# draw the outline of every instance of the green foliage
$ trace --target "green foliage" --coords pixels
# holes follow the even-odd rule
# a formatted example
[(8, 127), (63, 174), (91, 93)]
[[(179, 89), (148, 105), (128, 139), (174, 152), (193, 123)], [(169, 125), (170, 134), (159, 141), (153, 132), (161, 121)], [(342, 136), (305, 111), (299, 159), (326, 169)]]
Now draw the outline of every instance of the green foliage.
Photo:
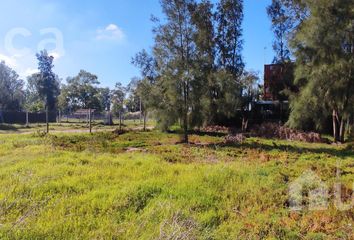
[[(321, 2), (305, 1), (309, 14), (308, 18), (299, 25), (292, 40), (292, 46), (294, 50), (297, 62), (296, 67), (296, 81), (301, 87), (301, 92), (293, 98), (291, 105), (292, 111), (289, 123), (295, 127), (301, 126), (303, 120), (310, 118), (319, 119), (320, 122), (324, 120), (323, 116), (333, 113), (334, 137), (335, 141), (344, 141), (345, 127), (346, 121), (353, 115), (354, 97), (354, 80), (353, 76), (354, 56), (353, 11), (353, 1), (322, 0)], [(312, 105), (304, 104), (308, 98)]]
[(274, 58), (273, 63), (279, 63), (283, 64), (289, 62), (290, 62), (290, 52), (287, 39), (289, 34), (293, 29), (293, 24), (295, 24), (291, 21), (291, 17), (289, 14), (288, 10), (282, 2), (285, 2), (282, 0), (272, 0), (272, 4), (267, 8), (268, 15), (272, 22), (272, 29), (275, 35), (275, 39), (273, 45), (273, 49), (277, 55)]
[(23, 92), (24, 82), (19, 79), (19, 75), (13, 70), (4, 63), (6, 62), (0, 62), (0, 109), (5, 110), (13, 110), (17, 111), (22, 109), (25, 95), (24, 90)]
[(239, 80), (238, 77), (242, 76), (244, 65), (242, 57), (241, 52), (243, 48), (242, 31), (243, 11), (243, 0), (221, 0), (217, 7), (218, 9), (216, 14), (217, 24), (217, 37), (216, 39), (218, 47), (218, 64), (224, 69), (230, 72), (234, 77), (235, 81)]
[[(62, 93), (59, 99), (60, 105), (62, 110), (69, 110), (74, 111), (79, 108), (88, 109), (90, 108), (99, 111), (103, 110), (108, 104), (107, 93), (107, 89), (100, 89), (97, 85), (99, 84), (98, 77), (95, 75), (83, 70), (81, 70), (77, 76), (73, 77), (68, 77), (66, 85), (62, 85)], [(103, 94), (103, 90), (106, 92)]]
[(192, 0), (177, 0), (173, 1), (161, 1), (161, 7), (166, 18), (164, 22), (154, 19), (157, 25), (154, 29), (155, 45), (151, 55), (144, 50), (134, 57), (132, 63), (141, 69), (142, 79), (140, 88), (145, 90), (139, 92), (145, 109), (154, 110), (159, 124), (162, 129), (166, 129), (177, 123), (183, 126), (186, 141), (189, 129), (193, 127), (216, 123), (218, 119), (233, 117), (240, 106), (242, 101), (242, 88), (241, 77), (244, 66), (241, 55), (242, 45), (242, 30), (241, 25), (243, 18), (243, 2), (238, 0), (228, 1), (221, 1), (216, 12), (211, 2), (207, 0), (199, 2)]
[(113, 113), (117, 116), (121, 116), (122, 113), (124, 109), (124, 101), (126, 93), (126, 89), (119, 83), (117, 83), (114, 90), (112, 90), (112, 97), (111, 95), (112, 103), (112, 109)]
[(54, 57), (48, 55), (47, 51), (44, 50), (37, 54), (36, 55), (38, 62), (38, 66), (39, 74), (38, 74), (32, 78), (33, 82), (32, 83), (41, 100), (45, 103), (45, 107), (49, 110), (55, 110), (57, 106), (57, 99), (60, 93), (60, 83), (58, 77), (54, 73), (52, 69), (54, 68), (53, 61), (54, 61)]

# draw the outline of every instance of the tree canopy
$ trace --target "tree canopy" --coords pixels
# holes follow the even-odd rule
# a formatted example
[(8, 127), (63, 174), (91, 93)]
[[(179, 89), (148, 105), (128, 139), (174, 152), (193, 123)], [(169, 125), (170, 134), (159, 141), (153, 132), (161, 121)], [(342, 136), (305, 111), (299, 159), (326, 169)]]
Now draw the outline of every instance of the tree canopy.
[(24, 81), (20, 79), (18, 74), (12, 69), (5, 64), (5, 62), (0, 62), (0, 110), (21, 110), (25, 98), (25, 94), (23, 89), (24, 85)]

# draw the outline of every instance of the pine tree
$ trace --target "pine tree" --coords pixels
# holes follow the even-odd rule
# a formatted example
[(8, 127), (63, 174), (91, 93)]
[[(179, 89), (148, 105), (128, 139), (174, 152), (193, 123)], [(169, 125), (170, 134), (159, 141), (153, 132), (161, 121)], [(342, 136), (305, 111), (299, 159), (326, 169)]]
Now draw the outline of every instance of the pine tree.
[(221, 0), (217, 8), (217, 14), (216, 16), (218, 25), (217, 28), (218, 61), (219, 66), (224, 69), (231, 73), (236, 81), (243, 74), (244, 65), (241, 52), (243, 48), (242, 32), (243, 12), (243, 0)]
[(354, 15), (353, 11), (354, 7), (354, 2), (351, 0), (319, 0), (315, 2), (307, 0), (306, 5), (310, 13), (309, 17), (300, 24), (296, 31), (292, 40), (292, 48), (294, 49), (296, 60), (296, 81), (301, 87), (300, 94), (294, 98), (291, 104), (292, 111), (289, 122), (294, 127), (301, 126), (303, 118), (318, 119), (324, 119), (320, 116), (332, 113), (333, 131), (334, 140), (343, 142), (345, 134), (345, 126), (348, 119), (353, 116), (354, 94), (354, 78), (353, 74), (354, 66), (354, 30), (353, 23)]
[(198, 98), (193, 100), (194, 104), (193, 113), (194, 119), (190, 120), (196, 125), (207, 124), (213, 124), (216, 122), (217, 108), (216, 100), (217, 96), (217, 82), (215, 78), (215, 73), (216, 67), (215, 63), (216, 51), (215, 26), (215, 13), (213, 12), (214, 6), (209, 0), (204, 0), (199, 3), (192, 6), (192, 22), (196, 29), (193, 39), (196, 46), (196, 58), (194, 64), (194, 75), (198, 80), (193, 82), (197, 84), (192, 88), (199, 91), (199, 93), (194, 95)]
[(180, 120), (183, 130), (183, 141), (188, 143), (188, 132), (191, 126), (189, 124), (189, 115), (194, 113), (191, 112), (193, 95), (195, 92), (192, 86), (195, 79), (193, 75), (193, 62), (195, 54), (195, 45), (192, 38), (194, 34), (195, 29), (191, 22), (191, 14), (190, 7), (194, 4), (194, 0), (161, 0), (161, 4), (163, 12), (166, 18), (166, 22), (160, 25), (154, 29), (155, 39), (154, 53), (159, 69), (160, 77), (158, 85), (161, 91), (161, 99), (159, 119), (165, 127), (171, 125)]
[(216, 43), (217, 41), (217, 71), (215, 77), (218, 82), (219, 89), (217, 101), (218, 109), (218, 116), (223, 117), (230, 118), (234, 117), (238, 109), (242, 109), (242, 84), (241, 80), (244, 69), (244, 63), (242, 57), (243, 41), (242, 36), (243, 8), (243, 0), (221, 0), (217, 6), (216, 20), (217, 24)]
[(290, 61), (290, 51), (288, 47), (288, 43), (287, 38), (293, 27), (293, 23), (290, 18), (289, 14), (286, 12), (287, 8), (283, 5), (282, 0), (272, 0), (272, 4), (267, 8), (268, 15), (271, 20), (272, 24), (272, 29), (274, 33), (275, 37), (273, 44), (273, 50), (275, 51), (276, 55), (272, 63), (279, 63), (283, 64)]
[(47, 51), (45, 50), (36, 55), (38, 62), (38, 68), (40, 72), (40, 78), (38, 78), (38, 82), (36, 84), (38, 92), (41, 98), (45, 103), (45, 107), (50, 111), (55, 110), (57, 103), (57, 99), (60, 93), (59, 82), (57, 76), (53, 73), (54, 64), (53, 66), (54, 57), (48, 55)]

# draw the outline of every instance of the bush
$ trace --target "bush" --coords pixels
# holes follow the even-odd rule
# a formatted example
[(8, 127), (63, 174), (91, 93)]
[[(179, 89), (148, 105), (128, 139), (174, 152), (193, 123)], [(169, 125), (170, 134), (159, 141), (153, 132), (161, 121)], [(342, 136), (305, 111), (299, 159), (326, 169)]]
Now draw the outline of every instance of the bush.
[(258, 125), (254, 127), (251, 131), (251, 135), (256, 137), (269, 138), (274, 138), (294, 141), (298, 141), (314, 143), (323, 143), (328, 142), (324, 139), (323, 139), (319, 133), (311, 132), (305, 132), (297, 130), (283, 126), (273, 123), (263, 123), (265, 124)]

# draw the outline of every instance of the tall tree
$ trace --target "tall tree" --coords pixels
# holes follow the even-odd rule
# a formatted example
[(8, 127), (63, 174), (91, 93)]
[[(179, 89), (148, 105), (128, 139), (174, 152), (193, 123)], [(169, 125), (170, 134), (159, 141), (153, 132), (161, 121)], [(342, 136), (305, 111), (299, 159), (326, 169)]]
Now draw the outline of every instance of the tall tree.
[(272, 0), (272, 4), (267, 8), (268, 15), (271, 20), (272, 24), (272, 29), (274, 33), (275, 37), (273, 44), (273, 49), (277, 55), (274, 58), (273, 63), (279, 63), (283, 64), (290, 61), (290, 52), (287, 39), (293, 27), (293, 22), (290, 17), (289, 13), (286, 13), (287, 9), (282, 2), (282, 0)]
[[(143, 50), (135, 55), (132, 59), (131, 63), (140, 69), (141, 73), (143, 77), (148, 79), (151, 84), (155, 83), (156, 79), (158, 75), (157, 68), (157, 63), (155, 58), (144, 49)], [(139, 79), (134, 79), (131, 81), (131, 85), (136, 85), (138, 80)]]
[[(191, 7), (192, 11), (192, 22), (196, 29), (193, 39), (196, 46), (196, 58), (194, 64), (194, 74), (198, 81), (195, 81), (196, 84), (193, 88), (201, 91), (194, 96), (198, 97), (202, 96), (202, 99), (196, 99), (192, 102), (195, 102), (193, 111), (196, 112), (195, 117), (192, 121), (195, 124), (205, 123), (206, 125), (215, 123), (218, 109), (217, 103), (218, 91), (218, 84), (214, 74), (216, 69), (215, 61), (216, 53), (215, 24), (215, 13), (213, 12), (214, 6), (209, 0), (204, 0), (199, 3), (196, 3)], [(201, 119), (202, 116), (205, 119)]]
[(122, 124), (122, 117), (124, 110), (124, 102), (126, 94), (126, 88), (120, 83), (116, 83), (115, 87), (112, 91), (112, 97), (111, 95), (112, 103), (112, 109), (114, 114), (119, 117), (119, 122), (120, 128), (121, 130)]
[(36, 112), (44, 111), (45, 109), (45, 103), (39, 92), (40, 87), (39, 86), (39, 85), (41, 81), (41, 74), (39, 73), (35, 73), (27, 77), (26, 95), (26, 99), (25, 108), (27, 111)]
[(158, 64), (158, 70), (160, 73), (160, 81), (158, 84), (161, 89), (162, 99), (160, 106), (160, 121), (166, 126), (173, 124), (177, 121), (181, 120), (183, 131), (183, 141), (188, 143), (188, 131), (190, 127), (189, 116), (194, 113), (189, 110), (193, 107), (191, 101), (195, 92), (192, 86), (195, 79), (192, 72), (193, 66), (193, 62), (195, 55), (195, 45), (193, 39), (195, 29), (192, 23), (190, 7), (195, 2), (192, 0), (161, 0), (162, 10), (166, 18), (166, 22), (158, 26), (154, 29), (155, 37), (154, 55)]
[[(333, 131), (334, 140), (343, 142), (344, 138), (346, 121), (353, 115), (354, 109), (354, 78), (353, 74), (354, 70), (354, 29), (353, 25), (354, 13), (354, 2), (350, 0), (321, 0), (315, 1), (306, 0), (305, 2), (310, 14), (307, 19), (302, 22), (296, 31), (292, 40), (292, 47), (294, 50), (297, 61), (296, 68), (296, 82), (301, 85), (301, 90), (299, 94), (295, 96), (291, 104), (292, 111), (290, 117), (289, 124), (295, 127), (301, 126), (303, 118), (309, 118), (314, 120), (323, 119), (318, 117), (332, 113)], [(310, 105), (304, 104), (308, 100), (311, 104)], [(319, 115), (314, 115), (317, 113), (322, 113)]]
[(44, 102), (46, 108), (50, 111), (55, 110), (57, 103), (57, 98), (61, 92), (59, 87), (60, 83), (58, 77), (53, 73), (54, 64), (53, 66), (54, 57), (49, 55), (45, 49), (36, 55), (38, 62), (38, 69), (41, 76), (37, 78), (38, 82), (36, 84), (37, 90), (41, 98)]
[(25, 95), (23, 90), (24, 82), (20, 79), (18, 74), (13, 70), (4, 63), (6, 62), (0, 62), (0, 110), (13, 110), (18, 111), (23, 107), (24, 97)]
[(106, 111), (110, 111), (111, 107), (111, 90), (107, 87), (105, 88), (98, 88), (98, 96), (101, 107), (102, 110)]
[(217, 28), (218, 59), (219, 66), (232, 74), (236, 82), (243, 72), (244, 65), (241, 52), (243, 48), (242, 32), (243, 12), (243, 0), (221, 0), (217, 8), (217, 14), (216, 16), (218, 25)]
[(218, 81), (219, 89), (218, 103), (219, 107), (218, 112), (219, 115), (224, 115), (228, 118), (235, 116), (236, 110), (242, 108), (242, 76), (244, 69), (244, 63), (242, 57), (243, 42), (242, 35), (243, 7), (243, 0), (221, 0), (217, 6), (216, 20), (217, 22), (217, 32), (216, 36), (217, 46), (217, 56), (218, 70), (216, 74), (216, 77)]

